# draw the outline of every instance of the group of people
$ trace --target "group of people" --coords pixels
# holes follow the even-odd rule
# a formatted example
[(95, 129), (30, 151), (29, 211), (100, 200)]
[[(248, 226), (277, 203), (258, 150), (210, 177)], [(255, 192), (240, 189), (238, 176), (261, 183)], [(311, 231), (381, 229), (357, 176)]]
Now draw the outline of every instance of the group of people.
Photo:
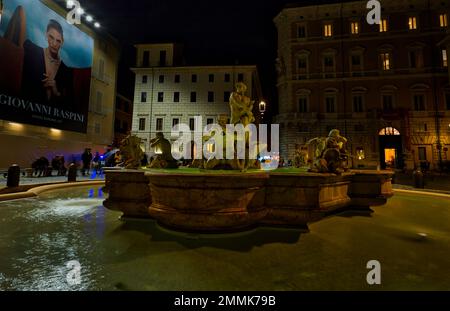
[(53, 158), (51, 162), (51, 167), (49, 160), (44, 156), (37, 159), (32, 163), (32, 168), (33, 170), (32, 175), (38, 177), (42, 177), (40, 176), (47, 177), (52, 176), (52, 171), (55, 170), (57, 171), (57, 176), (64, 176), (67, 170), (65, 166), (65, 160), (63, 155), (58, 155)]

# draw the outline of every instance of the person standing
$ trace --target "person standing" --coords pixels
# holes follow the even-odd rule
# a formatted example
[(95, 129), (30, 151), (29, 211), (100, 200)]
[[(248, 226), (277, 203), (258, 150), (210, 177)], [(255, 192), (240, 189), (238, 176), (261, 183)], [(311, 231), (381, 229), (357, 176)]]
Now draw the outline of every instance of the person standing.
[(87, 169), (87, 174), (89, 175), (90, 168), (92, 159), (93, 157), (90, 149), (86, 148), (83, 154), (82, 155), (83, 168), (82, 169), (82, 175), (85, 176)]

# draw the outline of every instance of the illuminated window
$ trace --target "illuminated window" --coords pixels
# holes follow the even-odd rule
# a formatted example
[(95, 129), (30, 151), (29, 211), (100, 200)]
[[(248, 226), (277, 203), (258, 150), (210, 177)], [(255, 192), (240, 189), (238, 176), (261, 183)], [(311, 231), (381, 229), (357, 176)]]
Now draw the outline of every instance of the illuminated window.
[(382, 68), (384, 71), (388, 71), (391, 70), (391, 54), (388, 52), (384, 52), (380, 54), (382, 64)]
[(447, 14), (440, 14), (439, 18), (440, 26), (441, 27), (447, 27), (448, 25), (448, 19)]
[(392, 127), (385, 127), (387, 128), (383, 128), (379, 133), (380, 136), (390, 136), (394, 135), (395, 136), (399, 136), (400, 134), (400, 132), (396, 129)]
[(448, 67), (448, 61), (447, 54), (447, 50), (443, 49), (445, 50), (442, 50), (442, 59), (443, 67)]
[(359, 34), (359, 22), (351, 22), (351, 33), (354, 34)]
[(325, 24), (324, 27), (324, 36), (327, 37), (331, 37), (333, 32), (332, 25), (333, 24)]
[(379, 30), (381, 32), (387, 32), (388, 30), (388, 23), (387, 19), (382, 19), (379, 26), (380, 27)]
[(408, 22), (408, 26), (410, 30), (414, 30), (417, 29), (417, 21), (416, 17), (409, 17)]

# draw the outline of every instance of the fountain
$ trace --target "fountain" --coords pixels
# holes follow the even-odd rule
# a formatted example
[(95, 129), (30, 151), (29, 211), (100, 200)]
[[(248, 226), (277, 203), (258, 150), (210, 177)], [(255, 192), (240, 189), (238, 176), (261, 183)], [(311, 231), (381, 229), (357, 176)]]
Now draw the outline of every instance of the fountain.
[[(310, 169), (283, 169), (268, 171), (257, 169), (258, 165), (250, 157), (249, 135), (244, 134), (245, 148), (245, 159), (239, 158), (235, 148), (234, 159), (218, 160), (213, 158), (194, 161), (199, 168), (175, 169), (169, 143), (161, 134), (152, 140), (152, 145), (162, 146), (162, 154), (150, 164), (150, 169), (139, 169), (139, 159), (124, 159), (128, 165), (126, 170), (106, 170), (106, 179), (105, 192), (109, 193), (109, 197), (104, 201), (104, 206), (110, 209), (122, 211), (124, 218), (153, 218), (161, 225), (183, 231), (218, 232), (244, 230), (258, 225), (287, 226), (307, 230), (308, 223), (317, 221), (331, 213), (345, 209), (368, 209), (372, 206), (383, 205), (393, 194), (391, 182), (393, 172), (386, 171), (351, 171), (345, 165), (348, 155), (345, 149), (346, 139), (340, 135), (339, 130), (332, 130), (327, 138), (315, 138), (308, 143), (315, 148), (314, 160)], [(241, 125), (245, 127), (254, 121), (252, 109), (254, 103), (245, 94), (246, 86), (239, 82), (230, 98), (231, 118), (231, 125)], [(134, 139), (127, 139), (122, 147), (122, 154), (141, 157), (142, 153), (132, 148), (140, 148)], [(236, 147), (239, 141), (234, 132), (230, 133), (226, 130), (215, 146), (221, 148), (231, 139)]]

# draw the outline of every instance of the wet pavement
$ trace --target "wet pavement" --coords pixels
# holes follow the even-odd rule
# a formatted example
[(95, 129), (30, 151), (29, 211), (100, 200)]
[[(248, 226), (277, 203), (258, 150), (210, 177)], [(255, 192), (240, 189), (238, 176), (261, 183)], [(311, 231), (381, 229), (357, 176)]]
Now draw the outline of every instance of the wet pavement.
[[(120, 221), (120, 213), (107, 210), (102, 207), (103, 193), (96, 187), (49, 192), (39, 198), (0, 203), (0, 290), (299, 290), (450, 290), (450, 199), (430, 196), (398, 193), (384, 206), (373, 208), (373, 212), (348, 212), (330, 217), (311, 225), (309, 234), (290, 229), (260, 228), (244, 233), (225, 235), (203, 235), (178, 233), (167, 230), (148, 220)], [(368, 270), (366, 266), (369, 260), (378, 260), (381, 265), (381, 285), (368, 285), (366, 281)], [(71, 285), (66, 278), (71, 270), (65, 265), (74, 259), (81, 264), (81, 284)]]

